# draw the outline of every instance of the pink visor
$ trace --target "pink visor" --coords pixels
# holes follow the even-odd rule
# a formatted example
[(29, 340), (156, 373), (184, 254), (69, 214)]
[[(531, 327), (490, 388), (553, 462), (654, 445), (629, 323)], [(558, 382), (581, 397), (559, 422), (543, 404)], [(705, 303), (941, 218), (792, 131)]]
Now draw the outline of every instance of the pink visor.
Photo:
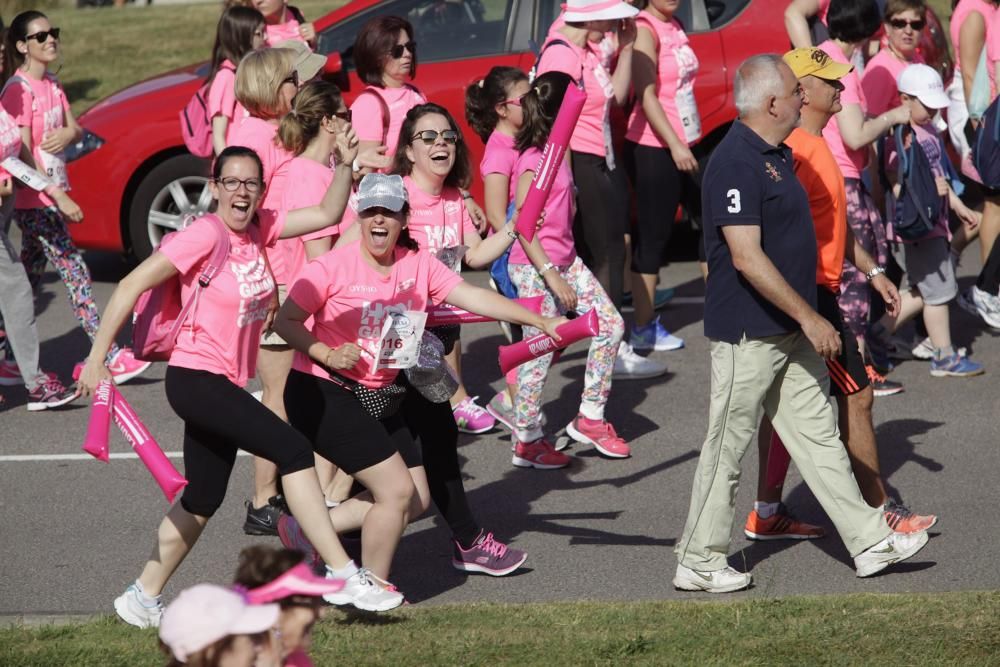
[(246, 597), (251, 604), (261, 604), (275, 602), (296, 595), (302, 596), (317, 597), (340, 591), (345, 586), (345, 581), (341, 579), (329, 579), (316, 576), (306, 563), (300, 563), (270, 582), (246, 592)]

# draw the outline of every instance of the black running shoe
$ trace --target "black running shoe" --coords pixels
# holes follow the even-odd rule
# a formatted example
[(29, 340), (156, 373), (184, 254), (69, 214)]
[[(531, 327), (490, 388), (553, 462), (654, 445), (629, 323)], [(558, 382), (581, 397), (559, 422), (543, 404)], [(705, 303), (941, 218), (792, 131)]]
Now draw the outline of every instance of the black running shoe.
[(268, 503), (260, 508), (254, 508), (251, 500), (246, 502), (247, 512), (246, 518), (243, 528), (245, 534), (259, 536), (278, 536), (278, 520), (283, 510), (283, 499), (278, 496), (269, 499)]

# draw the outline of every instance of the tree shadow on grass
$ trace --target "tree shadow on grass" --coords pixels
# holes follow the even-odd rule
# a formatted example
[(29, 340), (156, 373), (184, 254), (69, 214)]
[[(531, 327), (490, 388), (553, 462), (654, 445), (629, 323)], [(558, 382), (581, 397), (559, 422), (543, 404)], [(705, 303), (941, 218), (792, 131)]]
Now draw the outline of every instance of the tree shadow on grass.
[(85, 79), (73, 80), (63, 82), (63, 87), (67, 98), (73, 101), (89, 97), (91, 91), (98, 87), (101, 82), (96, 79), (90, 77)]

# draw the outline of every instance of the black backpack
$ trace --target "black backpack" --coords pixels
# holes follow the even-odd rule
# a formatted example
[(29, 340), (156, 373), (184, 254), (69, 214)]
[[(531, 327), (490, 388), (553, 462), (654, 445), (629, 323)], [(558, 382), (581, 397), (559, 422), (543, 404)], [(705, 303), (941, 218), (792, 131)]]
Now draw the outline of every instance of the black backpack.
[[(943, 196), (938, 194), (936, 179), (929, 159), (908, 125), (898, 125), (893, 128), (893, 133), (898, 161), (897, 182), (900, 186), (900, 191), (895, 203), (892, 222), (895, 233), (905, 241), (917, 241), (927, 236), (937, 224), (944, 206)], [(883, 138), (880, 163), (883, 183), (887, 184), (884, 169), (884, 165), (887, 155)], [(910, 133), (910, 146), (905, 148), (905, 133)]]
[(972, 145), (972, 157), (973, 163), (981, 178), (982, 185), (994, 189), (1000, 188), (1000, 109), (998, 109), (998, 98), (995, 98), (990, 104), (980, 120), (980, 123), (975, 133), (975, 139)]

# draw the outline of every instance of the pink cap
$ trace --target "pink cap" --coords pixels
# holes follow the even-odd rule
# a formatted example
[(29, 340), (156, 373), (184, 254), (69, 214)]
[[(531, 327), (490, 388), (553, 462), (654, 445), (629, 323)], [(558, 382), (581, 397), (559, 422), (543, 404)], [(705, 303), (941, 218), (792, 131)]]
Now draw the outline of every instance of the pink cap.
[(256, 634), (266, 631), (277, 623), (280, 610), (277, 604), (257, 605), (248, 603), (241, 594), (230, 589), (210, 584), (199, 584), (183, 591), (165, 610), (159, 626), (159, 637), (178, 661), (185, 662), (193, 654), (230, 635)]
[(247, 599), (253, 604), (261, 604), (271, 602), (275, 602), (294, 595), (317, 597), (332, 593), (338, 592), (345, 586), (345, 581), (341, 579), (329, 579), (316, 576), (306, 563), (301, 563), (287, 571), (272, 581), (246, 592)]

